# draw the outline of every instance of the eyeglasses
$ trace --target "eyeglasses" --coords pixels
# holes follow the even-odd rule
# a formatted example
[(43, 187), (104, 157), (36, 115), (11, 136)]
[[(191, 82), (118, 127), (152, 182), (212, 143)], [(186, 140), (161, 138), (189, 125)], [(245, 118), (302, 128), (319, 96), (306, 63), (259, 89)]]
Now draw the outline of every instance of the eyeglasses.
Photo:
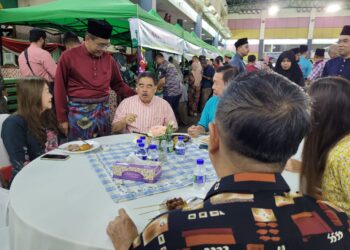
[(337, 43), (338, 44), (344, 43), (348, 43), (349, 41), (349, 39), (339, 39)]
[(95, 43), (96, 47), (100, 48), (98, 49), (102, 49), (106, 50), (110, 45), (110, 43), (105, 44), (107, 43)]

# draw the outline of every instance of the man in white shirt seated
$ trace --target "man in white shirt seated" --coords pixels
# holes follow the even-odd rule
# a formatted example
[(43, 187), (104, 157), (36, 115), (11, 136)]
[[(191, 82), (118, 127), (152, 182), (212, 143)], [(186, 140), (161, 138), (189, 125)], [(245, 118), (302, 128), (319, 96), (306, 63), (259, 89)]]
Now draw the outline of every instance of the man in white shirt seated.
[(149, 72), (143, 72), (138, 76), (136, 89), (137, 95), (128, 98), (122, 101), (116, 111), (112, 126), (112, 133), (125, 133), (136, 132), (147, 133), (152, 126), (161, 125), (167, 126), (169, 122), (173, 122), (175, 131), (178, 127), (174, 113), (168, 102), (159, 97), (155, 96), (157, 86), (154, 75)]

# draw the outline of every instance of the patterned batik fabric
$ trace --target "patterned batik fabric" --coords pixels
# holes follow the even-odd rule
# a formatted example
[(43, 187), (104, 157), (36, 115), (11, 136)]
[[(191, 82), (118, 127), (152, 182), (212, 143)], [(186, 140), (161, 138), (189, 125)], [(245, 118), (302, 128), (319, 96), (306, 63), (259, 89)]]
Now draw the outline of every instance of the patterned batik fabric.
[(193, 205), (189, 204), (183, 208), (162, 214), (150, 222), (132, 244), (131, 249), (193, 249), (210, 250), (214, 249), (227, 250), (331, 250), (346, 250), (350, 247), (349, 221), (347, 215), (335, 206), (329, 203), (296, 193), (289, 193), (290, 189), (280, 174), (254, 173), (241, 173), (225, 177), (215, 183), (205, 198), (204, 202)]
[(111, 127), (109, 119), (110, 115), (109, 104), (108, 100), (103, 102), (97, 103), (83, 103), (70, 100), (68, 105), (69, 109), (68, 120), (70, 128), (69, 127), (68, 139), (69, 141), (81, 139), (89, 139), (98, 137), (102, 136), (106, 136), (110, 135), (111, 131)]
[(347, 135), (334, 146), (329, 153), (328, 156), (324, 172), (322, 178), (322, 195), (324, 199), (334, 204), (344, 210), (350, 217), (350, 135)]

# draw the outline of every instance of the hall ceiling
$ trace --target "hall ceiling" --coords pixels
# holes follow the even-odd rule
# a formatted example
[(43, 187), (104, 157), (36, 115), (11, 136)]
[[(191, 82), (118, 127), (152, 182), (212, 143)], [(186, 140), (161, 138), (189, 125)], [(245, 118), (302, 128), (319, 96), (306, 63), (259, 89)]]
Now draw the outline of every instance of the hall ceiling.
[[(262, 12), (260, 11), (266, 9), (273, 4), (278, 4), (282, 8), (290, 8), (295, 9), (299, 12), (310, 12), (313, 7), (318, 11), (322, 11), (327, 5), (334, 1), (324, 0), (278, 0), (280, 1), (274, 0), (226, 0), (229, 14), (254, 14)], [(344, 8), (350, 9), (350, 0), (344, 0), (340, 1), (343, 5)]]

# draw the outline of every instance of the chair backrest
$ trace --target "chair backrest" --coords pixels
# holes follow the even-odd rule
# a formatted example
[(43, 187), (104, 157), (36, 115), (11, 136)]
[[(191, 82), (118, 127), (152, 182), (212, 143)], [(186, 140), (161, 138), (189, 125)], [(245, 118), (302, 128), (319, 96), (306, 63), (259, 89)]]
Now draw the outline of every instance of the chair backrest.
[(8, 226), (8, 214), (9, 196), (9, 190), (8, 190), (1, 188), (0, 189), (0, 228)]
[[(5, 166), (9, 166), (11, 164), (9, 160), (8, 154), (3, 143), (1, 136), (0, 137), (0, 168)], [(4, 121), (9, 115), (7, 114), (0, 114), (0, 133), (1, 135), (2, 125)]]

